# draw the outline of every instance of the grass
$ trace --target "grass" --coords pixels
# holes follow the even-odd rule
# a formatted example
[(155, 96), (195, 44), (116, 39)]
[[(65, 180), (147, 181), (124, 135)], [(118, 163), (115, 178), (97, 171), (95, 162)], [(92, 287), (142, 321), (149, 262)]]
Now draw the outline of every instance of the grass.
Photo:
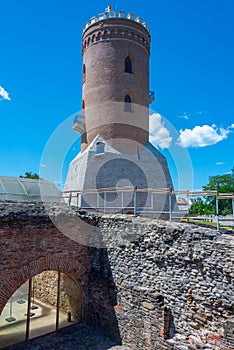
[[(207, 225), (205, 226), (209, 227), (211, 226), (216, 228), (217, 227), (217, 223), (216, 222), (212, 222), (208, 220), (202, 220), (198, 219), (200, 220), (193, 218), (195, 219), (189, 218), (185, 218), (181, 219), (181, 222), (185, 222), (189, 223), (187, 222), (193, 223), (199, 225), (199, 224), (203, 225)], [(232, 226), (225, 225), (224, 227), (224, 225), (220, 225), (220, 228), (233, 231), (234, 229), (234, 227)]]

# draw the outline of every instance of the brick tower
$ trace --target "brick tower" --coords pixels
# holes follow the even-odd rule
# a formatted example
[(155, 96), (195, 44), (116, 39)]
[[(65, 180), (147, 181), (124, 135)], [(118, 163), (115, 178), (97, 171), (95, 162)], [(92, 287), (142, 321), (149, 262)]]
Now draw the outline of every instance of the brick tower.
[[(150, 35), (147, 25), (140, 17), (134, 18), (133, 14), (126, 15), (121, 10), (118, 14), (111, 12), (94, 17), (86, 25), (83, 32), (82, 41), (83, 68), (82, 73), (82, 115), (75, 118), (73, 129), (81, 133), (81, 151), (70, 164), (65, 186), (65, 190), (81, 191), (90, 189), (99, 190), (105, 188), (111, 188), (131, 186), (138, 189), (158, 188), (173, 188), (172, 183), (165, 157), (149, 142), (149, 105), (154, 99), (154, 94), (149, 91), (149, 73)], [(168, 207), (168, 195), (158, 195), (157, 200), (149, 200), (149, 196), (143, 192), (138, 194), (136, 201), (137, 206), (142, 210), (147, 207), (160, 212)], [(83, 198), (86, 207), (96, 207), (101, 200), (109, 201), (109, 208), (119, 207), (118, 194), (108, 193), (108, 198), (100, 194), (100, 199), (94, 199), (95, 195)], [(125, 194), (125, 198), (121, 205), (128, 208), (133, 206), (132, 194)]]

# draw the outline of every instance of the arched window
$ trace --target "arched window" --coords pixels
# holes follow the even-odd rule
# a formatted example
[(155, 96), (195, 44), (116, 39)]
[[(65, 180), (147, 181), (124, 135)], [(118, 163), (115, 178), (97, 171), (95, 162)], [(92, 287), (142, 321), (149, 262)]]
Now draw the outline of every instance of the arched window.
[(84, 63), (83, 65), (83, 82), (85, 82), (86, 78), (86, 67)]
[(83, 99), (82, 102), (82, 123), (85, 123), (85, 103)]
[(85, 130), (85, 122), (86, 124), (85, 119), (85, 102), (86, 101), (82, 100), (82, 123), (84, 124), (83, 126), (84, 128), (81, 134), (82, 136), (82, 142), (83, 144), (87, 143), (87, 134)]
[(105, 150), (105, 143), (103, 142), (97, 142), (96, 145), (96, 150), (95, 155), (100, 155), (104, 154)]
[(131, 102), (132, 104), (131, 97), (128, 95), (126, 95), (125, 98), (125, 111), (127, 112), (131, 112), (132, 108), (131, 107)]
[(132, 73), (132, 62), (130, 58), (128, 57), (130, 56), (126, 57), (125, 62), (125, 72), (130, 73)]

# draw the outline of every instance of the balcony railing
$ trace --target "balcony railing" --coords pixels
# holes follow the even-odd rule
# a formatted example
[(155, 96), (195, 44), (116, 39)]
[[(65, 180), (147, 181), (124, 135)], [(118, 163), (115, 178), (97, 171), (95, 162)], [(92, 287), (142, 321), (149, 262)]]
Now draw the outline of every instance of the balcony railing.
[(152, 103), (155, 99), (155, 92), (153, 91), (149, 91), (149, 103)]
[(82, 121), (82, 116), (78, 114), (74, 116), (73, 130), (74, 130), (80, 133), (81, 134), (83, 134), (85, 130), (85, 126), (83, 122)]

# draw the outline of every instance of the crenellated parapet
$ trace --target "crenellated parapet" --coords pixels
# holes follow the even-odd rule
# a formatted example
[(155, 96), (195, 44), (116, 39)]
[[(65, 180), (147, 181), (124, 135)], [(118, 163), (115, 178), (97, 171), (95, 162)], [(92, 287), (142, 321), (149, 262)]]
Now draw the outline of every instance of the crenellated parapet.
[(100, 14), (98, 18), (94, 16), (86, 25), (83, 33), (82, 48), (82, 54), (86, 48), (97, 43), (101, 41), (118, 40), (130, 41), (135, 43), (146, 49), (150, 55), (150, 36), (147, 24), (138, 16), (134, 21), (133, 17), (134, 15), (129, 14), (128, 17), (120, 16), (110, 16), (108, 17), (104, 14)]
[(141, 17), (136, 17), (135, 19), (135, 15), (131, 13), (130, 13), (126, 16), (124, 11), (114, 12), (116, 11), (111, 11), (107, 13), (102, 13), (97, 16), (99, 17), (93, 16), (90, 20), (90, 21), (86, 23), (84, 30), (84, 31), (91, 25), (97, 22), (102, 21), (109, 18), (114, 19), (114, 18), (118, 18), (127, 19), (133, 22), (136, 22), (140, 24), (149, 31), (148, 25), (146, 21), (145, 23)]

